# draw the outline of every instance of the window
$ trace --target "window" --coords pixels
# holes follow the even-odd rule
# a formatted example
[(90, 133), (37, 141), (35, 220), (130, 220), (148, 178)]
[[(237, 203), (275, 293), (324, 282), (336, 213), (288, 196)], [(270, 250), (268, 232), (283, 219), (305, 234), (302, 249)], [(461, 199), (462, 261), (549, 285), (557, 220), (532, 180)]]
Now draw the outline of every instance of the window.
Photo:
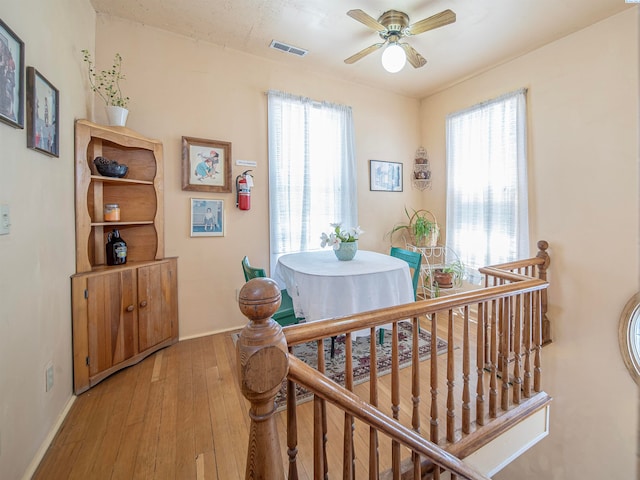
[(529, 254), (527, 177), (526, 158), (526, 90), (523, 89), (449, 115), (446, 122), (447, 144), (447, 244), (457, 253), (468, 268), (471, 282), (478, 282), (480, 277), (476, 269), (483, 266), (505, 262), (523, 258)]
[(279, 256), (286, 253), (319, 249), (321, 232), (329, 230), (329, 223), (342, 222), (344, 227), (357, 227), (357, 195), (352, 113), (350, 107), (314, 101), (280, 92), (268, 91), (269, 178), (270, 200), (270, 261), (273, 269)]

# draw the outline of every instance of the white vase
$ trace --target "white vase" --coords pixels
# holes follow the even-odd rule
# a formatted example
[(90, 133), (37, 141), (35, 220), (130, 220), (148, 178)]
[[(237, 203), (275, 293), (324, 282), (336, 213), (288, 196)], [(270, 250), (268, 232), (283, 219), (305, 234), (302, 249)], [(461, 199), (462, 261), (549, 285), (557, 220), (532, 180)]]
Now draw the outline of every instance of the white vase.
[(128, 114), (128, 109), (118, 106), (106, 106), (106, 110), (108, 119), (108, 124), (111, 126), (125, 126)]

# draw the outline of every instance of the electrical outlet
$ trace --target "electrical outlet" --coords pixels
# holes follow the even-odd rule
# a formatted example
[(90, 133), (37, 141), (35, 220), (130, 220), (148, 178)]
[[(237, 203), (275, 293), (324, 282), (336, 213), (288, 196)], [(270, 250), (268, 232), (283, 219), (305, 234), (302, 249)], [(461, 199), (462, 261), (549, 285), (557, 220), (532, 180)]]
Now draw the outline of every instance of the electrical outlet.
[(54, 370), (52, 362), (49, 362), (46, 367), (45, 375), (46, 379), (46, 392), (48, 392), (53, 388), (54, 384)]
[(0, 235), (5, 235), (10, 233), (11, 220), (10, 217), (10, 210), (9, 205), (0, 205)]

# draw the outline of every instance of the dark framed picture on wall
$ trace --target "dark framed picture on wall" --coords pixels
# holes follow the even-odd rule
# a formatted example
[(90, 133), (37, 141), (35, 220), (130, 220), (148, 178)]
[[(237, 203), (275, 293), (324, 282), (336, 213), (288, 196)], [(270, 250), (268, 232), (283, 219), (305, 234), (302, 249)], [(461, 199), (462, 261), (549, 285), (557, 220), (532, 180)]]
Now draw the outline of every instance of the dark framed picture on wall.
[(24, 44), (20, 38), (0, 19), (0, 121), (17, 128), (24, 128)]
[(393, 162), (374, 160), (370, 160), (370, 191), (403, 192), (403, 164), (398, 162)]
[(191, 222), (190, 233), (191, 237), (208, 236), (224, 236), (224, 201), (220, 200), (196, 198), (191, 198)]
[(26, 73), (27, 77), (27, 146), (51, 156), (59, 157), (59, 92), (52, 84), (33, 67), (27, 67)]
[(182, 157), (183, 169), (182, 174), (183, 184), (182, 189), (189, 191), (199, 191), (217, 193), (231, 193), (231, 142), (211, 140), (189, 137), (182, 137)]

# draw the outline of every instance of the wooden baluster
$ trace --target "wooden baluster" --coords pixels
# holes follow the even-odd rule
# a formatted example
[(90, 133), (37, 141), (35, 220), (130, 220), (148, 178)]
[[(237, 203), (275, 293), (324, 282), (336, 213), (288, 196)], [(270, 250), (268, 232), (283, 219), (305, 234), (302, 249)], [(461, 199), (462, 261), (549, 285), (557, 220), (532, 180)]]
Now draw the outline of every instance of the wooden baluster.
[(542, 296), (540, 291), (536, 291), (533, 296), (534, 302), (534, 312), (533, 319), (535, 323), (533, 324), (534, 346), (535, 353), (534, 360), (534, 392), (539, 393), (541, 390), (541, 358), (542, 336)]
[[(314, 396), (314, 478), (319, 479), (323, 478), (328, 480), (328, 467), (326, 450), (327, 438), (327, 429), (326, 404), (324, 400), (318, 396)], [(318, 361), (317, 369), (321, 374), (325, 374), (324, 340), (317, 340), (317, 353)]]
[[(289, 459), (289, 467), (288, 480), (298, 480), (297, 461), (297, 455), (298, 451), (297, 446), (297, 403), (295, 383), (288, 379), (287, 384), (287, 442), (288, 448), (287, 452)], [(292, 348), (289, 348), (289, 354), (292, 354)]]
[(446, 437), (448, 442), (453, 443), (455, 440), (455, 400), (454, 396), (455, 374), (454, 343), (454, 318), (453, 311), (451, 308), (448, 312), (448, 331), (447, 368), (447, 402)]
[[(497, 370), (500, 375), (503, 365), (504, 349), (505, 329), (503, 320), (504, 318), (504, 297), (500, 297), (497, 301), (497, 321), (496, 325), (498, 330), (498, 341), (496, 347), (498, 351), (497, 356)], [(500, 286), (505, 283), (500, 279)]]
[[(490, 346), (490, 334), (489, 330), (490, 324), (487, 317), (484, 328), (484, 357), (485, 361), (489, 361), (491, 357)], [(485, 288), (489, 286), (489, 277), (485, 275)]]
[[(439, 442), (439, 433), (438, 410), (437, 400), (438, 396), (438, 384), (437, 349), (437, 313), (431, 313), (431, 346), (430, 369), (431, 404), (430, 413), (430, 440), (437, 445)], [(453, 345), (449, 344), (447, 348), (452, 349)]]
[(476, 424), (480, 426), (484, 425), (485, 406), (484, 393), (484, 364), (485, 360), (484, 353), (485, 352), (484, 345), (485, 341), (484, 336), (486, 325), (486, 320), (485, 303), (478, 303), (477, 334), (477, 341), (476, 343), (477, 357), (476, 361), (477, 371), (476, 404)]
[(509, 343), (507, 346), (507, 363), (511, 357), (512, 352), (514, 352), (515, 334), (515, 321), (514, 316), (515, 298), (512, 296), (505, 299), (506, 304), (507, 303), (509, 311), (508, 313), (509, 329)]
[(469, 306), (465, 304), (464, 311), (463, 342), (463, 374), (462, 417), (462, 432), (465, 434), (469, 434), (471, 430), (471, 409), (470, 404), (471, 400), (470, 387), (470, 350), (469, 327)]
[(515, 299), (514, 326), (514, 356), (513, 379), (513, 400), (514, 404), (519, 404), (521, 399), (522, 377), (521, 369), (522, 355), (522, 340), (521, 307), (521, 302), (522, 296), (518, 294)]
[(251, 404), (249, 415), (251, 419), (245, 479), (285, 479), (275, 416), (275, 398), (288, 372), (288, 350), (285, 337), (280, 326), (270, 318), (280, 306), (281, 298), (279, 287), (273, 280), (266, 278), (257, 278), (249, 281), (242, 288), (239, 294), (239, 309), (250, 320), (242, 331), (236, 345), (237, 364), (239, 371), (240, 388), (243, 394)]
[(523, 393), (526, 399), (531, 397), (531, 381), (532, 377), (531, 366), (531, 340), (532, 336), (531, 323), (532, 312), (531, 297), (531, 293), (525, 293), (524, 298), (523, 340), (524, 342), (524, 378)]
[(323, 407), (321, 398), (314, 396), (313, 403), (314, 401), (314, 423), (313, 430), (314, 440), (313, 444), (314, 448), (314, 478), (325, 478), (324, 474), (325, 466), (323, 451), (324, 443), (323, 444), (322, 420), (322, 413)]
[[(414, 431), (420, 434), (420, 414), (419, 410), (420, 402), (420, 371), (419, 348), (419, 334), (420, 326), (418, 317), (413, 317), (412, 342), (412, 402), (413, 406), (412, 417), (412, 426)], [(412, 455), (414, 480), (420, 479), (421, 476), (420, 455), (414, 452)]]
[(497, 414), (497, 348), (498, 338), (496, 313), (497, 309), (497, 300), (492, 300), (491, 304), (490, 323), (490, 375), (489, 398), (489, 414), (490, 418), (496, 418)]
[(501, 392), (501, 409), (508, 412), (509, 406), (509, 370), (508, 368), (510, 355), (511, 321), (511, 298), (509, 297), (504, 299), (500, 302), (502, 307), (501, 312), (502, 335), (501, 350), (501, 361), (500, 365), (501, 377), (501, 383), (502, 387)]
[[(392, 413), (394, 419), (399, 420), (400, 402), (399, 366), (399, 353), (398, 330), (397, 322), (394, 322), (392, 332), (392, 375), (391, 379), (392, 389), (391, 395), (392, 405)], [(400, 454), (400, 444), (396, 441), (392, 441), (392, 469), (394, 473), (394, 479), (399, 478), (401, 461)]]
[[(355, 427), (353, 417), (345, 412), (344, 423), (344, 429), (343, 433), (344, 437), (343, 450), (343, 480), (353, 480), (355, 477), (355, 469), (354, 460), (355, 456), (353, 438), (353, 432)], [(352, 341), (351, 333), (346, 333), (345, 344), (345, 388), (350, 391), (353, 391), (353, 364)], [(375, 336), (373, 341), (375, 345)]]
[[(376, 330), (374, 326), (370, 330), (370, 404), (376, 408), (378, 405), (378, 390), (377, 367), (377, 348), (375, 339), (376, 337)], [(369, 476), (370, 480), (377, 480), (379, 477), (379, 457), (378, 438), (377, 431), (374, 427), (370, 427), (369, 436)]]
[[(541, 310), (542, 332), (541, 331), (542, 346), (552, 342), (551, 333), (551, 326), (550, 321), (547, 315), (548, 311), (548, 304), (547, 289), (541, 291)], [(547, 270), (550, 264), (550, 257), (547, 252), (549, 245), (547, 241), (541, 240), (536, 244), (539, 250), (536, 257), (544, 260), (543, 264), (538, 266), (538, 277), (540, 280), (547, 281)]]

